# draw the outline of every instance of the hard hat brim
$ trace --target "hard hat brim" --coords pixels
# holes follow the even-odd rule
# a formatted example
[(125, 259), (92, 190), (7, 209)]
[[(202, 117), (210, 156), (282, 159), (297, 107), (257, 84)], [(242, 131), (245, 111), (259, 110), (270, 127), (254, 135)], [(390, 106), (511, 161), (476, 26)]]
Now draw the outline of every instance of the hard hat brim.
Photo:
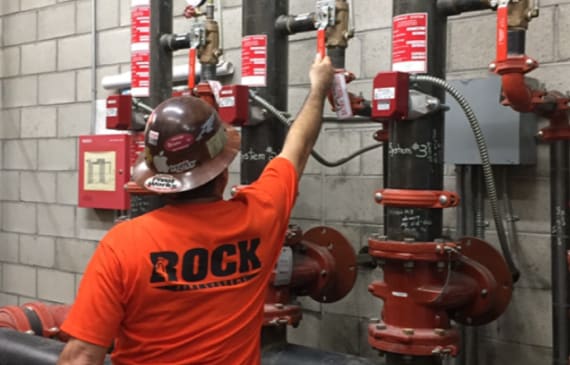
[[(222, 151), (216, 156), (210, 160), (206, 161), (189, 171), (182, 173), (161, 174), (153, 169), (149, 168), (145, 160), (145, 155), (143, 151), (138, 156), (134, 166), (132, 179), (136, 184), (145, 189), (159, 193), (175, 193), (194, 189), (205, 184), (213, 179), (221, 173), (229, 166), (239, 151), (241, 138), (238, 131), (228, 124), (224, 124), (223, 126), (227, 138), (226, 143)], [(162, 189), (155, 189), (145, 185), (146, 180), (158, 175), (171, 177), (179, 182), (176, 188), (169, 191)]]

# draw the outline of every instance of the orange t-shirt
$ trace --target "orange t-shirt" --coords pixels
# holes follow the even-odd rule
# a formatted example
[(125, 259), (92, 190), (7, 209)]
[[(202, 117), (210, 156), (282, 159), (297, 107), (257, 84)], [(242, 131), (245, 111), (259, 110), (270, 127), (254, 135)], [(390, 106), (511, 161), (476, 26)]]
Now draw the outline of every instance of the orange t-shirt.
[(112, 359), (114, 364), (196, 364), (243, 365), (260, 364), (260, 338), (265, 290), (281, 249), (297, 190), (297, 176), (292, 164), (284, 158), (274, 158), (256, 182), (239, 191), (232, 200), (209, 203), (194, 203), (170, 205), (113, 227), (101, 241), (84, 274), (76, 301), (62, 329), (74, 337), (87, 342), (106, 347), (116, 338)]

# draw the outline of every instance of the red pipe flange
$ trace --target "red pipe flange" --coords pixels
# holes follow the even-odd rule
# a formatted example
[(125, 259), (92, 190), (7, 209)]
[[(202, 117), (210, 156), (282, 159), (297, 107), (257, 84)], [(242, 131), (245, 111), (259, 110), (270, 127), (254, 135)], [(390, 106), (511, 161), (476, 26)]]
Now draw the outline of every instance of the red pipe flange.
[(484, 241), (474, 238), (464, 238), (457, 242), (428, 242), (412, 243), (388, 241), (383, 236), (369, 239), (370, 253), (383, 262), (384, 280), (371, 283), (369, 290), (384, 301), (384, 307), (382, 313), (383, 323), (369, 325), (369, 343), (374, 347), (383, 351), (418, 356), (431, 356), (437, 353), (445, 353), (456, 354), (458, 345), (458, 335), (456, 330), (451, 327), (450, 319), (469, 325), (479, 325), (488, 323), (504, 312), (510, 300), (512, 289), (512, 279), (505, 261), (498, 251)]
[(319, 302), (334, 302), (344, 297), (353, 287), (356, 277), (356, 256), (350, 243), (340, 232), (328, 227), (316, 227), (308, 231), (303, 236), (300, 228), (291, 225), (286, 235), (286, 243), (267, 290), (264, 311), (264, 326), (287, 325), (297, 326), (301, 318), (301, 307), (290, 302), (297, 296), (309, 296)]
[(444, 191), (420, 190), (390, 189), (381, 189), (376, 192), (374, 196), (377, 203), (387, 206), (396, 207), (430, 208), (443, 208), (454, 207), (458, 205), (460, 201), (458, 194), (452, 192)]

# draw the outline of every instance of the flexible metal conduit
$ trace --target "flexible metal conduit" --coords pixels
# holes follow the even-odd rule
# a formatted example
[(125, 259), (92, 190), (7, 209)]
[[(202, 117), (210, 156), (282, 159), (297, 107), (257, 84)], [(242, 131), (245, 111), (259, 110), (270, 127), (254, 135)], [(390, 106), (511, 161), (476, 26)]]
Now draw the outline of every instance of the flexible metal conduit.
[[(317, 151), (313, 150), (311, 152), (311, 156), (321, 164), (327, 167), (337, 167), (342, 165), (346, 163), (356, 157), (362, 154), (375, 149), (382, 147), (383, 143), (373, 144), (374, 145), (367, 146), (347, 156), (336, 161), (328, 161), (321, 155)], [(254, 91), (250, 90), (250, 97), (265, 108), (272, 114), (282, 123), (288, 128), (290, 127), (294, 120), (294, 119), (286, 117), (283, 112), (278, 110), (266, 100), (257, 95)]]
[(458, 103), (465, 113), (472, 129), (480, 155), (481, 159), (487, 193), (501, 248), (503, 254), (511, 272), (514, 282), (519, 281), (520, 273), (514, 262), (509, 245), (505, 230), (501, 213), (498, 204), (497, 192), (493, 172), (490, 161), (487, 145), (478, 121), (472, 109), (467, 101), (460, 92), (447, 82), (436, 77), (425, 75), (410, 75), (410, 82), (420, 82), (429, 83), (440, 87), (447, 91)]

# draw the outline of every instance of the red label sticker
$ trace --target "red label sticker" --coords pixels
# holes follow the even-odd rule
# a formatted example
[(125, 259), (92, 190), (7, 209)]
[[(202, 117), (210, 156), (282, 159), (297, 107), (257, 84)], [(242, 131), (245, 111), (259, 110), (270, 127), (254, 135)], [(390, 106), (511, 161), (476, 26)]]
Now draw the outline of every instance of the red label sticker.
[(167, 151), (175, 152), (187, 148), (194, 143), (194, 135), (187, 133), (185, 134), (179, 134), (174, 136), (170, 138), (165, 142), (164, 147)]
[(149, 97), (150, 73), (150, 0), (132, 0), (131, 15), (131, 95), (138, 97)]
[(267, 63), (267, 35), (252, 35), (250, 36), (245, 36), (242, 40), (242, 84), (244, 85), (256, 87), (266, 87)]
[(392, 71), (397, 71), (413, 73), (420, 73), (427, 72), (428, 17), (428, 13), (411, 13), (393, 17), (392, 59)]

